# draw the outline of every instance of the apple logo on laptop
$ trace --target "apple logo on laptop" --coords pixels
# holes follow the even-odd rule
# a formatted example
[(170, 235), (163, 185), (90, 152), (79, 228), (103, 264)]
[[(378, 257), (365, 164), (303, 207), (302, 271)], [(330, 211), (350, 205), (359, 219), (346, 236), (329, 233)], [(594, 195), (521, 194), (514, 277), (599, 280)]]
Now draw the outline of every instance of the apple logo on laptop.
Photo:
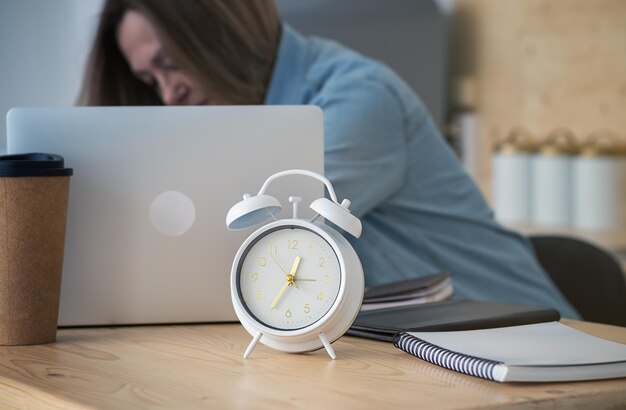
[(157, 231), (165, 235), (172, 236), (181, 236), (189, 230), (195, 221), (196, 213), (195, 207), (193, 201), (186, 195), (178, 191), (165, 191), (156, 196), (150, 206), (150, 215), (151, 223)]

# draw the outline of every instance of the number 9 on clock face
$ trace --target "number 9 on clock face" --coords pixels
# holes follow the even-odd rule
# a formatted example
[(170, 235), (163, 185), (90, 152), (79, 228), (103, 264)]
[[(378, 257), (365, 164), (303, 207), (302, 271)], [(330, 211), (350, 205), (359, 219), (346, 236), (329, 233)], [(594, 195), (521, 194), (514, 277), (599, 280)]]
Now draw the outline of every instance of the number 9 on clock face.
[(308, 327), (323, 318), (333, 305), (339, 293), (341, 283), (341, 274), (339, 261), (331, 245), (318, 234), (308, 229), (296, 226), (282, 226), (266, 232), (249, 244), (242, 256), (237, 273), (237, 290), (247, 312), (260, 323), (270, 328), (281, 330), (294, 330)]

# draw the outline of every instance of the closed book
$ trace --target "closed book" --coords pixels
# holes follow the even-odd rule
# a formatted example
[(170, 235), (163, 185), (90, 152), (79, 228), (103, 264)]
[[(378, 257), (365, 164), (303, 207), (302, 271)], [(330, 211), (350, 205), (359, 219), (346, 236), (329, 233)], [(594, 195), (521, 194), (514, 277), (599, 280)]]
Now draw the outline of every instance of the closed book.
[(626, 377), (626, 345), (599, 338), (574, 329), (559, 322), (533, 324), (487, 329), (440, 332), (400, 332), (394, 339), (395, 346), (425, 361), (459, 372), (499, 382), (548, 382), (589, 380)]
[(445, 272), (435, 274), (426, 276), (372, 287), (365, 290), (361, 311), (365, 311), (383, 309), (392, 307), (413, 305), (439, 301), (448, 299), (452, 296), (453, 290), (453, 286), (450, 273)]
[(361, 311), (347, 333), (348, 335), (392, 342), (395, 334), (402, 331), (444, 331), (480, 329), (555, 321), (561, 319), (558, 311), (550, 308), (522, 305), (480, 301), (456, 300), (448, 300), (439, 302), (369, 311)]

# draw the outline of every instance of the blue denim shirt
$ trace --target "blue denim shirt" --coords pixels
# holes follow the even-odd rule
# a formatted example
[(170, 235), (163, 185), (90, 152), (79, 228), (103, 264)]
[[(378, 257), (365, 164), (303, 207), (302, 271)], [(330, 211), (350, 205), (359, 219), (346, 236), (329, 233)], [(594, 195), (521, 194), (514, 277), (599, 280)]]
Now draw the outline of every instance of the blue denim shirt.
[(360, 239), (348, 238), (362, 261), (367, 286), (396, 281), (446, 271), (452, 272), (455, 297), (471, 299), (542, 305), (557, 308), (565, 317), (579, 317), (538, 264), (528, 241), (518, 234), (505, 229), (496, 222), (492, 212), (474, 183), (460, 165), (455, 156), (438, 132), (423, 104), (405, 82), (387, 67), (331, 41), (304, 37), (284, 24), (276, 61), (265, 104), (315, 104), (323, 109), (325, 134), (325, 174), (333, 184), (339, 199), (350, 198), (352, 212), (363, 221), (363, 231)]

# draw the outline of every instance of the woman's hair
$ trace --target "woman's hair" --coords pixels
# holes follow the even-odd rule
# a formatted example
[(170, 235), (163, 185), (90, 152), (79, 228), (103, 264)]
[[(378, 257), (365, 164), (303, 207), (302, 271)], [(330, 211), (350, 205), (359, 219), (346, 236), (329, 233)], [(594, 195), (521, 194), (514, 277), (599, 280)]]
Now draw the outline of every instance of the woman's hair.
[(280, 34), (279, 18), (273, 0), (107, 0), (103, 8), (92, 49), (88, 60), (78, 103), (82, 105), (161, 105), (161, 100), (154, 89), (136, 78), (118, 46), (117, 29), (126, 11), (133, 10), (145, 16), (154, 27), (165, 51), (176, 63), (179, 68), (195, 79), (207, 94), (232, 104), (262, 104), (270, 80)]

